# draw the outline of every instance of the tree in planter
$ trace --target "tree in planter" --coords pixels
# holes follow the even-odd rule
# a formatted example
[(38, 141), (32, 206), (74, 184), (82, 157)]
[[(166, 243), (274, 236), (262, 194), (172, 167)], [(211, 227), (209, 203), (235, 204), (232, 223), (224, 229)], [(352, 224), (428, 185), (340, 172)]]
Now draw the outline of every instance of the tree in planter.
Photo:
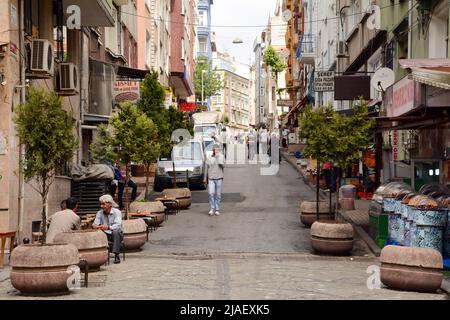
[[(354, 113), (350, 118), (336, 113), (332, 107), (321, 107), (313, 111), (307, 110), (301, 117), (300, 124), (301, 130), (300, 134), (302, 138), (306, 138), (307, 142), (304, 152), (305, 156), (312, 156), (319, 160), (324, 161), (334, 162), (340, 170), (337, 179), (338, 182), (337, 191), (340, 187), (340, 171), (352, 165), (356, 162), (361, 159), (361, 152), (368, 148), (371, 143), (374, 120), (368, 118), (368, 110), (366, 102), (360, 101), (360, 105), (354, 108)], [(337, 212), (339, 201), (337, 192), (336, 210)]]
[[(367, 149), (373, 142), (372, 131), (375, 123), (374, 119), (368, 118), (368, 107), (367, 102), (360, 100), (359, 105), (354, 108), (354, 113), (350, 118), (340, 114), (336, 114), (334, 124), (334, 130), (336, 133), (336, 142), (335, 147), (330, 149), (330, 156), (334, 161), (340, 170), (338, 170), (337, 185), (337, 191), (340, 187), (341, 171), (353, 165), (362, 158), (362, 152)], [(336, 211), (337, 211), (339, 197), (337, 192), (336, 199)]]
[(145, 166), (146, 179), (145, 188), (145, 199), (147, 199), (149, 195), (149, 184), (150, 168), (151, 164), (156, 162), (160, 154), (160, 146), (158, 142), (158, 133), (157, 128), (153, 121), (143, 114), (137, 119), (136, 126), (136, 142), (138, 147), (137, 150), (136, 159)]
[(46, 240), (47, 224), (47, 212), (48, 194), (55, 177), (55, 171), (61, 164), (71, 160), (77, 147), (78, 142), (74, 134), (74, 122), (71, 113), (65, 112), (62, 108), (61, 99), (54, 93), (46, 93), (45, 91), (37, 89), (30, 89), (27, 102), (19, 107), (15, 115), (14, 120), (17, 127), (17, 134), (21, 143), (25, 148), (25, 155), (24, 160), (21, 164), (26, 182), (36, 179), (38, 187), (31, 185), (40, 195), (42, 207), (41, 213), (42, 217), (41, 228), (43, 236), (43, 244)]
[[(140, 126), (145, 126), (145, 129), (152, 128), (153, 123), (149, 122), (147, 116), (138, 110), (137, 106), (129, 102), (125, 102), (120, 105), (118, 112), (111, 117), (109, 121), (109, 129), (104, 126), (100, 128), (100, 139), (95, 140), (91, 146), (91, 149), (98, 159), (99, 155), (105, 154), (106, 158), (122, 164), (126, 166), (125, 187), (128, 183), (129, 169), (131, 162), (140, 160), (138, 154), (142, 149), (141, 145), (144, 133)], [(125, 188), (126, 205), (125, 206), (126, 213), (128, 213), (129, 202), (128, 199), (128, 188)]]
[[(317, 161), (317, 186), (319, 186), (320, 172), (320, 162), (332, 161), (332, 156), (331, 149), (334, 148), (337, 142), (337, 138), (334, 126), (334, 121), (336, 118), (336, 113), (332, 106), (322, 106), (316, 109), (315, 110), (310, 104), (305, 110), (300, 117), (299, 125), (300, 125), (300, 139), (306, 139), (306, 145), (303, 152), (305, 156), (315, 158)], [(317, 205), (317, 220), (319, 220), (319, 188), (317, 187), (316, 199)]]

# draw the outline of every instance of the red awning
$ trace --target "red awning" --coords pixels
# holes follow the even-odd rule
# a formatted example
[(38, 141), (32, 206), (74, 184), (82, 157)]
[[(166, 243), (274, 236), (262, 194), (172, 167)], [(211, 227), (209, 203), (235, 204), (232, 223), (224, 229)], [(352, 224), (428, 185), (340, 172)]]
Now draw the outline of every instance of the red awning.
[(288, 121), (288, 120), (291, 116), (293, 114), (301, 107), (308, 103), (309, 100), (307, 96), (306, 96), (296, 104), (286, 115), (283, 121), (283, 125), (286, 125)]

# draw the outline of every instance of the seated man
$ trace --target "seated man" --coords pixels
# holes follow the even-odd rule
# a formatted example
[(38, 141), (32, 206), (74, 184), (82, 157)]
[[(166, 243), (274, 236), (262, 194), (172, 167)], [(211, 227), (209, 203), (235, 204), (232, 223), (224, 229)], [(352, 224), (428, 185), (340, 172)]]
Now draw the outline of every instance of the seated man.
[(110, 194), (106, 194), (99, 198), (101, 210), (97, 212), (95, 220), (93, 224), (93, 229), (99, 229), (106, 233), (109, 242), (112, 242), (112, 251), (115, 255), (114, 263), (120, 263), (120, 255), (121, 242), (123, 238), (122, 223), (122, 212), (116, 208), (117, 206)]
[(78, 200), (74, 198), (68, 198), (65, 202), (67, 209), (57, 212), (48, 218), (49, 227), (47, 232), (46, 243), (53, 243), (53, 240), (56, 235), (63, 232), (67, 232), (72, 230), (76, 230), (80, 229), (81, 221), (80, 217), (76, 213), (78, 205)]

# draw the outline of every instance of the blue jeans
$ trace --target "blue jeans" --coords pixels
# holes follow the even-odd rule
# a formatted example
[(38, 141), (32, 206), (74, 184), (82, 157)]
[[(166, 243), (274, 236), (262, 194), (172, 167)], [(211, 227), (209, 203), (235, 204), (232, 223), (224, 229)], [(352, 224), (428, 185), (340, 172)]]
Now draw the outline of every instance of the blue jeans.
[(208, 189), (210, 206), (210, 210), (213, 211), (220, 211), (221, 196), (223, 181), (223, 179), (210, 179), (208, 185)]

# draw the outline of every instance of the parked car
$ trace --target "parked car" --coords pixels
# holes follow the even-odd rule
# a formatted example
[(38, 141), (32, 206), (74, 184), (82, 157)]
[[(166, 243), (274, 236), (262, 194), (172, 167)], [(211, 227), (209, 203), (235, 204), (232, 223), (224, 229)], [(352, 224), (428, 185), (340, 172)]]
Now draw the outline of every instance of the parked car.
[[(198, 187), (202, 189), (206, 189), (207, 185), (204, 181), (206, 177), (206, 158), (203, 145), (201, 141), (192, 139), (178, 144), (173, 147), (170, 158), (160, 158), (157, 163), (157, 168), (154, 183), (154, 190), (160, 192), (166, 188), (171, 188), (174, 184), (174, 175), (176, 180), (177, 186), (186, 186), (189, 181), (189, 187)], [(175, 167), (175, 176), (174, 173), (174, 165)]]

